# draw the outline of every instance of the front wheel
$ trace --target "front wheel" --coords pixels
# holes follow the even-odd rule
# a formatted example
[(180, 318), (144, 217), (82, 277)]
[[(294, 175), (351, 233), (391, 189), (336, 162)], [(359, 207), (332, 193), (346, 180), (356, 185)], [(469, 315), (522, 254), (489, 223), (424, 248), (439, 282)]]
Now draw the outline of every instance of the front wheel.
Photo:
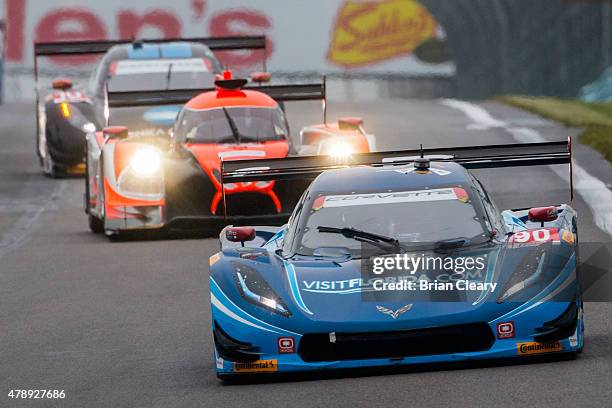
[(105, 232), (109, 240), (112, 242), (140, 241), (145, 240), (158, 240), (168, 236), (167, 231), (163, 228), (156, 228), (152, 229), (124, 230), (115, 230), (111, 231), (107, 230)]
[(94, 233), (100, 233), (104, 232), (104, 221), (95, 216), (91, 214), (88, 214), (88, 219), (89, 229)]
[(65, 176), (63, 169), (56, 164), (50, 155), (47, 150), (46, 154), (42, 161), (43, 161), (43, 170), (46, 176), (53, 178), (60, 178)]
[(44, 156), (38, 160), (41, 161), (45, 175), (52, 178), (59, 178), (65, 176), (65, 172), (61, 167), (57, 165), (51, 156), (48, 146), (49, 132), (48, 126), (45, 130), (46, 134), (46, 139), (43, 144), (44, 148)]
[(94, 233), (104, 233), (104, 218), (100, 218), (95, 216), (91, 213), (91, 208), (90, 204), (91, 200), (90, 193), (90, 186), (89, 163), (89, 157), (87, 149), (85, 155), (86, 159), (85, 168), (85, 190), (84, 203), (85, 211), (88, 216), (88, 221), (89, 229)]

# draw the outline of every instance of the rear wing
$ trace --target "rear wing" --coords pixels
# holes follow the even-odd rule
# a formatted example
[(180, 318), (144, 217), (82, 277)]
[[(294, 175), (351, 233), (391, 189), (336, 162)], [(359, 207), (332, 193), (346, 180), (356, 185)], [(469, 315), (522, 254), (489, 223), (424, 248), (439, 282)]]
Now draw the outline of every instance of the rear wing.
[(170, 90), (155, 90), (133, 91), (114, 91), (107, 89), (106, 96), (106, 101), (109, 108), (134, 107), (173, 105), (182, 105), (201, 93), (214, 90), (214, 88), (209, 88), (205, 89), (192, 89)]
[(410, 164), (418, 157), (424, 156), (436, 161), (456, 162), (469, 169), (479, 169), (560, 164), (569, 164), (571, 197), (573, 201), (572, 146), (571, 137), (567, 141), (521, 144), (475, 146), (463, 147), (423, 149), (356, 154), (340, 161), (336, 158), (329, 156), (314, 156), (292, 157), (280, 159), (266, 159), (223, 161), (221, 168), (221, 183), (228, 183), (313, 178), (326, 170), (357, 166), (385, 166)]
[[(106, 111), (106, 119), (108, 123), (111, 108), (118, 108), (154, 106), (173, 105), (183, 105), (196, 96), (204, 92), (214, 91), (217, 88), (197, 89), (185, 89), (130, 91), (114, 91), (108, 88), (108, 82), (105, 97)], [(253, 86), (242, 88), (244, 90), (251, 90), (264, 93), (279, 102), (296, 101), (317, 100), (321, 100), (323, 104), (323, 109), (324, 123), (326, 123), (327, 112), (326, 95), (326, 82), (324, 76), (323, 81), (319, 83), (284, 85), (277, 85)]]
[[(214, 37), (192, 38), (151, 39), (139, 40), (83, 41), (59, 42), (34, 42), (34, 61), (35, 79), (38, 80), (38, 67), (37, 61), (39, 56), (61, 56), (96, 54), (105, 54), (112, 46), (133, 43), (154, 43), (158, 44), (174, 42), (186, 42), (199, 43), (205, 45), (213, 51), (252, 50), (260, 49), (266, 51), (266, 36), (237, 36), (233, 37)], [(266, 52), (264, 52), (263, 64), (264, 72), (266, 69)]]
[[(111, 89), (107, 89), (107, 99), (109, 108), (124, 107), (151, 106), (185, 104), (194, 97), (202, 93), (215, 90), (215, 88), (207, 88), (205, 89), (152, 90), (136, 91), (114, 91)], [(290, 101), (319, 100), (325, 100), (326, 96), (325, 91), (325, 81), (320, 83), (285, 85), (272, 85), (245, 87), (244, 90), (251, 90), (264, 93), (276, 100), (281, 102)]]
[(98, 54), (105, 53), (111, 48), (116, 45), (135, 43), (156, 43), (186, 42), (199, 43), (205, 45), (213, 51), (223, 51), (249, 49), (266, 49), (266, 36), (236, 36), (234, 37), (215, 37), (193, 38), (176, 38), (133, 40), (90, 41), (52, 42), (34, 42), (34, 49), (35, 56), (69, 55), (88, 54)]

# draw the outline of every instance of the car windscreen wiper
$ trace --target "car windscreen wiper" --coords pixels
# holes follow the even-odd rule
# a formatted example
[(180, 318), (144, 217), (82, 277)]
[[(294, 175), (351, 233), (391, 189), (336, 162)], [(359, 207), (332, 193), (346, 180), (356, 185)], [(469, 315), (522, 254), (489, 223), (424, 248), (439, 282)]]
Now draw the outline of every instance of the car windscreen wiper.
[(469, 244), (470, 240), (466, 238), (460, 237), (462, 238), (456, 238), (444, 240), (436, 241), (434, 244), (434, 249), (442, 249), (440, 250), (453, 249), (463, 247)]
[(341, 228), (322, 226), (318, 226), (317, 230), (322, 233), (331, 233), (340, 234), (347, 238), (370, 244), (384, 250), (394, 250), (399, 252), (401, 249), (399, 241), (395, 238), (376, 234), (353, 228)]
[(225, 107), (221, 107), (225, 115), (231, 130), (234, 138), (239, 145), (241, 142), (241, 135), (237, 126), (235, 122)]
[(173, 64), (171, 63), (170, 62), (166, 75), (166, 90), (167, 92), (170, 88), (170, 85), (173, 71), (172, 73)]
[(477, 240), (464, 237), (460, 237), (456, 238), (437, 241), (433, 243), (434, 250), (450, 250), (460, 248), (470, 247), (479, 245), (484, 244), (491, 241), (490, 237), (483, 239)]

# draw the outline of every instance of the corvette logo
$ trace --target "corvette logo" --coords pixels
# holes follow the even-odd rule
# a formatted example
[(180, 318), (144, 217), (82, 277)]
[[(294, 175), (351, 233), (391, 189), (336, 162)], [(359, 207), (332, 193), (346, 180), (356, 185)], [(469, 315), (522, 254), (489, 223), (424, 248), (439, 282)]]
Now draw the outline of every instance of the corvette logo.
[(397, 319), (398, 317), (411, 309), (413, 305), (412, 304), (408, 304), (394, 311), (390, 309), (386, 308), (382, 306), (376, 306), (377, 310), (382, 313), (388, 315), (394, 319)]

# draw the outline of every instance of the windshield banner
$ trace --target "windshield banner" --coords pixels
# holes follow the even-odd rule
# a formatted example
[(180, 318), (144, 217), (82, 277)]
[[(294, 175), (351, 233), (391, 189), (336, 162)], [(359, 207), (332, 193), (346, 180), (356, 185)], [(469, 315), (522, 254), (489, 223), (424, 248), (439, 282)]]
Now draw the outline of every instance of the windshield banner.
[(442, 188), (436, 189), (409, 191), (383, 193), (340, 195), (331, 195), (319, 197), (319, 202), (312, 203), (314, 208), (328, 208), (367, 205), (423, 202), (453, 200), (457, 200), (464, 195), (458, 193), (454, 190), (463, 190), (454, 188)]

